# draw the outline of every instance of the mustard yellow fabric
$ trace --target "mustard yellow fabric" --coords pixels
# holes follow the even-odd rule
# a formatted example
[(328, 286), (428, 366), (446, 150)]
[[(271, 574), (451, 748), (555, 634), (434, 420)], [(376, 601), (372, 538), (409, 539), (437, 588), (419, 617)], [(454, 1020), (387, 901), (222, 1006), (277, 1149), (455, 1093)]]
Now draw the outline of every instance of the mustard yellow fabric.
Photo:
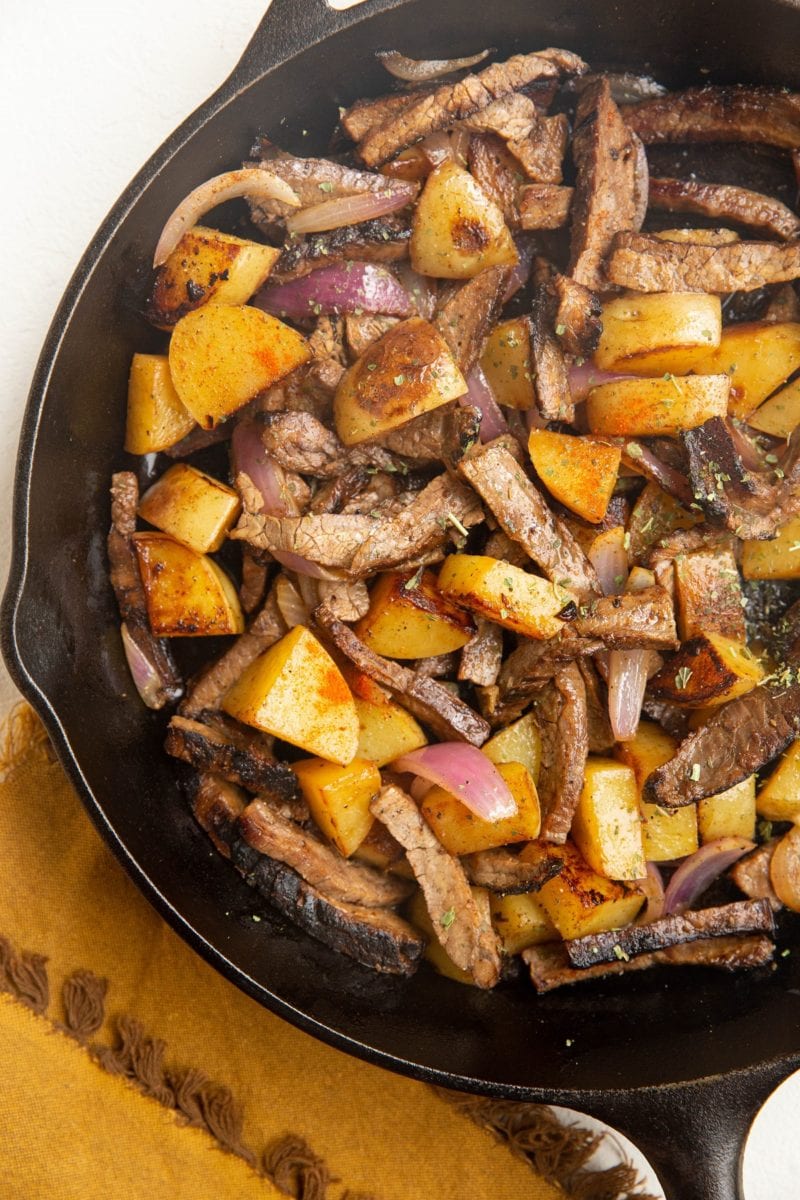
[(244, 1108), (244, 1141), (257, 1152), (287, 1131), (303, 1136), (338, 1178), (329, 1195), (336, 1200), (348, 1190), (386, 1200), (556, 1200), (557, 1193), (508, 1152), (424, 1086), (347, 1057), (287, 1025), (234, 988), (179, 940), (136, 890), (93, 829), (60, 768), (40, 749), (25, 755), (0, 784), (0, 932), (19, 949), (46, 954), (52, 997), (46, 1018), (34, 1014), (6, 994), (0, 995), (0, 1195), (5, 1200), (185, 1200), (272, 1198), (281, 1194), (241, 1159), (222, 1151), (207, 1132), (181, 1124), (175, 1115), (119, 1077), (107, 1074), (83, 1048), (52, 1025), (62, 1017), (59, 994), (62, 981), (79, 967), (107, 978), (106, 1023), (93, 1040), (112, 1043), (114, 1014), (135, 1016), (150, 1036), (165, 1040), (167, 1064), (200, 1068), (214, 1081), (228, 1086)]

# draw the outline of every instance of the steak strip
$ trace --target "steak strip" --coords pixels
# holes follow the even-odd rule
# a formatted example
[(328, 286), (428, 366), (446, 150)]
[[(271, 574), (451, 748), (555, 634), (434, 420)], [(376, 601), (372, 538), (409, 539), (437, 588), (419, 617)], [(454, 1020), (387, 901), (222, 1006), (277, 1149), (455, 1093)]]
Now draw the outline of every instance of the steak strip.
[(347, 448), (341, 443), (336, 434), (309, 412), (283, 412), (265, 415), (261, 439), (266, 452), (285, 470), (326, 479), (337, 479), (347, 470), (362, 467), (381, 468), (396, 472), (398, 468), (397, 459), (380, 445), (364, 445)]
[(650, 177), (649, 186), (649, 207), (675, 212), (687, 212), (748, 226), (786, 240), (796, 237), (800, 234), (800, 219), (788, 207), (772, 197), (737, 186), (705, 183), (695, 180)]
[(510, 273), (506, 267), (488, 267), (458, 288), (444, 304), (437, 314), (433, 324), (447, 343), (458, 366), (465, 378), (469, 375), (481, 354), (489, 329), (496, 321), (500, 313)]
[(775, 837), (736, 862), (729, 872), (731, 878), (738, 888), (749, 898), (767, 901), (775, 913), (784, 907), (772, 886), (770, 871), (773, 856), (780, 839)]
[(540, 863), (526, 863), (505, 847), (471, 853), (461, 859), (461, 863), (471, 884), (501, 894), (536, 893), (563, 869), (563, 861), (555, 857), (543, 859)]
[(313, 613), (314, 622), (336, 649), (365, 674), (390, 691), (400, 703), (427, 725), (440, 739), (464, 741), (480, 747), (491, 733), (490, 726), (477, 713), (437, 681), (378, 655), (365, 646), (350, 628), (335, 618), (326, 605), (322, 604)]
[(789, 149), (800, 147), (800, 95), (779, 89), (737, 86), (705, 86), (667, 94), (624, 107), (622, 113), (625, 123), (647, 144), (666, 142), (758, 142)]
[(393, 214), (357, 224), (344, 226), (330, 231), (309, 234), (302, 238), (289, 239), (270, 275), (270, 283), (281, 283), (302, 277), (317, 269), (344, 261), (394, 262), (407, 257), (411, 233), (410, 226), (402, 217)]
[(502, 666), (503, 644), (503, 631), (498, 625), (478, 617), (476, 634), (462, 649), (458, 668), (457, 679), (464, 681), (468, 681), (481, 686), (490, 686), (496, 683)]
[(230, 847), (235, 835), (235, 824), (240, 814), (244, 811), (247, 802), (243, 792), (237, 787), (213, 775), (201, 772), (194, 781), (190, 805), (195, 819), (202, 829), (207, 833), (218, 852), (228, 859), (231, 855)]
[(487, 917), (476, 904), (463, 869), (456, 858), (447, 853), (425, 821), (413, 799), (396, 786), (383, 787), (370, 809), (405, 849), (408, 861), (420, 885), (436, 936), (453, 962), (471, 975), (479, 987), (491, 988), (499, 981), (501, 965), (496, 936)]
[(540, 414), (547, 421), (555, 420), (573, 422), (575, 418), (575, 410), (563, 347), (553, 325), (550, 298), (546, 291), (540, 291), (534, 303), (529, 321), (530, 337), (530, 353), (536, 403)]
[(573, 200), (573, 188), (550, 183), (534, 183), (526, 186), (521, 190), (519, 198), (519, 225), (524, 230), (555, 229), (561, 228), (567, 224)]
[(672, 600), (664, 587), (654, 586), (640, 592), (606, 596), (593, 600), (588, 607), (572, 624), (573, 632), (580, 637), (602, 640), (608, 649), (631, 649), (636, 648), (677, 649), (678, 643)]
[(550, 580), (572, 589), (582, 598), (596, 596), (600, 590), (596, 573), (578, 544), (564, 524), (551, 512), (542, 496), (531, 482), (501, 439), (497, 439), (473, 450), (461, 462), (460, 471), (488, 505), (506, 536), (519, 544)]
[(784, 282), (800, 277), (800, 242), (781, 244), (767, 242), (741, 241), (715, 246), (664, 241), (648, 234), (620, 233), (615, 236), (605, 271), (609, 281), (618, 286), (645, 292), (690, 291), (724, 294), (739, 291), (754, 291), (768, 284)]
[(566, 941), (564, 945), (570, 965), (581, 969), (617, 959), (633, 958), (669, 947), (702, 939), (744, 934), (763, 933), (771, 937), (774, 933), (774, 919), (771, 907), (766, 900), (746, 900), (700, 910), (692, 910), (664, 917), (650, 923), (590, 935)]
[(582, 675), (576, 663), (572, 662), (562, 666), (542, 691), (533, 710), (542, 745), (541, 769), (538, 788), (542, 812), (540, 840), (561, 844), (566, 841), (581, 794), (589, 745), (586, 693)]
[(533, 946), (522, 951), (522, 957), (529, 969), (532, 982), (537, 992), (541, 994), (562, 986), (634, 972), (656, 966), (697, 966), (729, 970), (764, 967), (773, 960), (775, 947), (771, 939), (760, 935), (698, 941), (674, 946), (626, 961), (614, 961), (580, 969), (570, 966), (563, 944)]
[(432, 94), (423, 96), (408, 107), (393, 113), (380, 125), (369, 130), (359, 144), (359, 155), (368, 166), (377, 167), (402, 149), (434, 132), (464, 120), (500, 98), (518, 90), (537, 79), (559, 77), (564, 74), (580, 74), (587, 68), (578, 56), (562, 50), (546, 50), (541, 52), (515, 56), (503, 63), (492, 64), (480, 72), (467, 75), (459, 81), (441, 84)]
[(287, 765), (278, 761), (257, 744), (239, 746), (219, 729), (213, 729), (199, 721), (179, 716), (173, 716), (168, 727), (165, 742), (167, 753), (188, 763), (200, 771), (208, 771), (253, 792), (263, 792), (282, 802), (294, 800), (298, 795), (298, 787), (295, 775)]
[(250, 802), (238, 818), (238, 831), (247, 843), (261, 853), (290, 867), (329, 899), (372, 908), (391, 907), (406, 899), (414, 888), (409, 881), (398, 876), (386, 874), (366, 864), (350, 861), (324, 843), (320, 838), (278, 813), (260, 798)]

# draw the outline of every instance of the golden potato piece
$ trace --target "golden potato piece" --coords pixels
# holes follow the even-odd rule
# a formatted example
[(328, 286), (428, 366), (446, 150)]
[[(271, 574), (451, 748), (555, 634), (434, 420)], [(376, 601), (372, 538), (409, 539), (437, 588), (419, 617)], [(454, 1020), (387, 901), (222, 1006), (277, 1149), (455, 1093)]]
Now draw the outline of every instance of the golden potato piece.
[(538, 783), (542, 752), (541, 737), (536, 723), (534, 713), (529, 713), (500, 731), (482, 746), (482, 752), (496, 765), (512, 762), (520, 763), (525, 766), (534, 782)]
[(679, 636), (683, 642), (705, 632), (719, 633), (736, 641), (745, 642), (746, 632), (739, 572), (733, 551), (716, 549), (677, 555), (674, 561), (677, 607), (677, 620)]
[(357, 754), (360, 759), (368, 760), (381, 767), (408, 753), (427, 744), (427, 737), (415, 718), (398, 704), (391, 702), (375, 703), (354, 694), (354, 701), (359, 723), (359, 732)]
[(189, 312), (207, 304), (242, 305), (264, 284), (281, 252), (277, 249), (198, 225), (185, 233), (172, 253), (158, 270), (148, 308), (148, 319), (159, 328), (168, 329)]
[(613, 759), (590, 756), (586, 762), (583, 787), (571, 830), (572, 838), (586, 861), (598, 873), (610, 879), (634, 880), (644, 878), (646, 867), (635, 774), (630, 767)]
[(747, 540), (743, 542), (742, 557), (742, 573), (745, 578), (751, 580), (788, 580), (800, 578), (800, 516), (793, 518), (779, 528), (776, 537), (770, 540)]
[(562, 938), (570, 939), (593, 933), (624, 927), (633, 921), (642, 907), (645, 895), (635, 883), (611, 880), (593, 870), (572, 842), (568, 842), (561, 846), (533, 842), (524, 847), (519, 856), (525, 861), (535, 863), (558, 856), (564, 864), (560, 873), (544, 885), (536, 895)]
[(753, 428), (775, 437), (788, 439), (800, 423), (800, 377), (798, 377), (768, 399), (748, 419), (748, 424)]
[(269, 733), (324, 759), (346, 766), (357, 756), (359, 725), (353, 698), (336, 664), (315, 636), (304, 626), (298, 625), (250, 665), (225, 696), (222, 707), (229, 715), (242, 722)]
[(792, 743), (783, 755), (775, 769), (757, 795), (756, 804), (758, 814), (767, 820), (799, 822), (800, 818), (800, 738)]
[(503, 952), (507, 955), (516, 955), (529, 946), (559, 940), (559, 934), (536, 894), (524, 893), (508, 895), (490, 895), (490, 906), (493, 925), (500, 940)]
[(274, 317), (248, 306), (210, 305), (190, 313), (176, 323), (170, 342), (169, 365), (175, 389), (186, 408), (203, 428), (210, 429), (233, 414), (261, 392), (308, 360), (311, 355), (307, 342), (300, 334)]
[(458, 554), (446, 558), (439, 575), (439, 589), (458, 603), (504, 627), (531, 638), (544, 639), (554, 636), (563, 630), (564, 624), (557, 616), (575, 597), (562, 586), (530, 574), (501, 560), (485, 556)]
[(410, 251), (412, 267), (421, 274), (441, 278), (468, 279), (490, 266), (513, 265), (518, 259), (517, 251), (501, 210), (482, 190), (471, 174), (451, 161), (445, 161), (431, 173), (418, 202), (413, 218)]
[(168, 534), (141, 532), (133, 535), (145, 595), (150, 626), (156, 637), (184, 637), (241, 634), (244, 630), (244, 620), (236, 588), (224, 571), (210, 558), (183, 545)]
[(750, 691), (765, 677), (763, 667), (746, 646), (721, 635), (709, 632), (685, 642), (665, 666), (650, 680), (649, 689), (653, 698), (670, 701), (689, 708), (716, 707)]
[(530, 328), (528, 319), (523, 316), (499, 322), (490, 332), (481, 360), (481, 366), (499, 404), (522, 410), (532, 409), (535, 401), (530, 345)]
[(621, 457), (621, 449), (586, 437), (575, 437), (543, 429), (532, 429), (529, 436), (528, 448), (533, 465), (543, 484), (554, 497), (585, 520), (596, 523), (604, 518), (617, 478)]
[(162, 531), (170, 534), (178, 541), (201, 554), (218, 550), (224, 542), (227, 533), (237, 519), (241, 509), (240, 499), (236, 491), (187, 463), (177, 463), (171, 467), (142, 496), (138, 510), (139, 516)]
[(436, 656), (460, 649), (475, 635), (476, 627), (471, 616), (448, 599), (439, 591), (435, 574), (426, 570), (420, 577), (417, 573), (389, 573), (381, 575), (371, 590), (369, 610), (353, 628), (361, 640), (378, 654), (399, 659), (413, 659)]
[(694, 803), (671, 811), (641, 799), (643, 787), (649, 775), (673, 757), (678, 743), (657, 724), (642, 720), (633, 739), (614, 748), (614, 756), (633, 770), (639, 798), (639, 807), (642, 819), (642, 833), (644, 853), (647, 861), (668, 862), (694, 853), (698, 847), (697, 811)]
[(526, 768), (521, 763), (503, 763), (497, 767), (517, 803), (517, 813), (510, 817), (495, 821), (488, 821), (475, 814), (455, 796), (438, 786), (432, 787), (426, 794), (421, 804), (421, 811), (438, 839), (448, 852), (458, 856), (506, 845), (535, 839), (539, 834), (541, 823), (540, 807), (535, 785)]
[(325, 835), (346, 858), (357, 849), (369, 832), (374, 821), (369, 805), (381, 788), (380, 774), (375, 764), (358, 758), (343, 766), (318, 757), (293, 763), (292, 767), (315, 822)]
[(728, 373), (731, 384), (729, 414), (744, 420), (800, 366), (800, 324), (792, 322), (753, 322), (734, 325), (723, 331), (718, 348), (694, 364), (693, 369), (699, 374)]
[(699, 374), (680, 377), (670, 374), (659, 378), (617, 380), (594, 387), (589, 393), (586, 403), (587, 418), (591, 432), (613, 436), (677, 436), (681, 431), (699, 426), (712, 417), (723, 417), (727, 414), (730, 380), (726, 374)]
[(163, 451), (176, 444), (195, 427), (196, 422), (179, 398), (172, 381), (167, 355), (134, 354), (129, 377), (126, 428), (124, 448), (128, 453), (141, 455)]
[(697, 806), (698, 825), (701, 841), (705, 843), (725, 837), (740, 837), (752, 839), (755, 833), (756, 815), (756, 776), (752, 775), (724, 792), (698, 801)]
[(420, 318), (414, 317), (396, 324), (374, 343), (343, 375), (334, 397), (334, 420), (338, 436), (345, 445), (354, 445), (403, 425), (412, 419), (466, 393), (467, 386), (445, 341), (432, 325)]
[(685, 374), (712, 349), (719, 347), (722, 325), (720, 297), (698, 293), (638, 293), (628, 292), (603, 304), (601, 337), (594, 355), (594, 363), (600, 370), (626, 372), (639, 375)]

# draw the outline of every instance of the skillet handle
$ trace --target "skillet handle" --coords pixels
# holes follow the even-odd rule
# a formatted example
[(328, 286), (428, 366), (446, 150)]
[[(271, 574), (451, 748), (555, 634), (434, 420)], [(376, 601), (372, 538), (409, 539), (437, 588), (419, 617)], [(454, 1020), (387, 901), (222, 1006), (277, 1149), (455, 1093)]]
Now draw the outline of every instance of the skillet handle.
[(400, 6), (405, 0), (363, 0), (349, 9), (337, 10), (330, 7), (326, 0), (272, 0), (270, 7), (264, 15), (231, 76), (231, 81), (240, 87), (246, 86), (258, 78), (265, 70), (279, 62), (284, 62), (302, 50), (314, 45), (332, 35), (379, 13)]
[(655, 1169), (669, 1200), (747, 1200), (741, 1190), (741, 1161), (745, 1138), (755, 1115), (770, 1094), (800, 1063), (782, 1060), (746, 1070), (693, 1083), (605, 1094), (596, 1104), (581, 1102), (582, 1109), (613, 1126), (639, 1147)]

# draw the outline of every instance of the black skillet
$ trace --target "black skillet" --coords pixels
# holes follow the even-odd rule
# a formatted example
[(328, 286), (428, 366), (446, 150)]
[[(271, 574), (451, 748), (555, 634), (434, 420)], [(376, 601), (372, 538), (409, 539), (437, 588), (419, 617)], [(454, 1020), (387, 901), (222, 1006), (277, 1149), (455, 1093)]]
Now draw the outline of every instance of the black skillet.
[(275, 0), (231, 78), (167, 140), (126, 190), (88, 248), (55, 317), (38, 366), (24, 421), (16, 480), (13, 560), (2, 612), (3, 651), (14, 680), (40, 714), (94, 822), (143, 892), (184, 939), (243, 990), (304, 1030), (379, 1065), (457, 1089), (562, 1104), (595, 1114), (631, 1135), (655, 1164), (671, 1199), (733, 1200), (738, 1190), (741, 1137), (762, 1100), (800, 1061), (800, 930), (788, 926), (783, 944), (795, 948), (772, 975), (725, 977), (687, 971), (653, 973), (538, 997), (523, 983), (486, 994), (460, 987), (426, 970), (404, 983), (374, 976), (269, 916), (257, 925), (246, 918), (258, 904), (228, 865), (210, 851), (182, 803), (172, 767), (161, 752), (164, 718), (144, 711), (131, 687), (121, 650), (104, 553), (110, 473), (128, 463), (121, 453), (127, 373), (132, 352), (160, 349), (164, 341), (139, 318), (154, 239), (175, 203), (200, 181), (241, 162), (258, 131), (298, 151), (324, 151), (340, 104), (386, 89), (386, 78), (372, 51), (391, 46), (420, 57), (447, 57), (490, 45), (506, 54), (547, 45), (567, 46), (596, 63), (652, 73), (674, 86), (696, 80), (762, 82), (796, 87), (800, 81), (800, 8), (797, 0), (497, 0), (488, 6), (450, 0), (374, 0), (337, 14), (322, 0)]

